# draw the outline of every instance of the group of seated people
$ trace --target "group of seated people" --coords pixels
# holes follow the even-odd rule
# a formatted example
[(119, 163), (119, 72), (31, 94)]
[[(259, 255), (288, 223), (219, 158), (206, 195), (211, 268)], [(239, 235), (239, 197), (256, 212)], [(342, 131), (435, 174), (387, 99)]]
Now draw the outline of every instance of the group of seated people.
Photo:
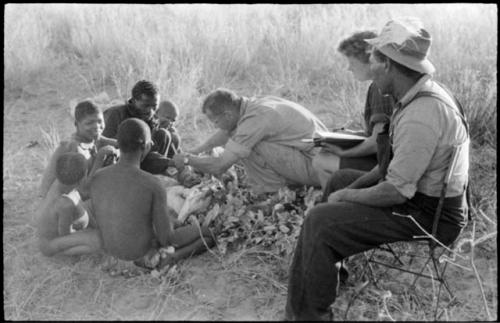
[[(284, 186), (307, 185), (323, 189), (323, 199), (307, 214), (299, 236), (290, 270), (286, 320), (322, 320), (330, 315), (328, 308), (334, 301), (343, 259), (386, 242), (412, 240), (419, 229), (407, 219), (396, 217), (392, 212), (411, 214), (426, 228), (430, 227), (453, 146), (463, 147), (453, 170), (444, 202), (438, 237), (446, 244), (455, 239), (466, 223), (465, 189), (468, 175), (468, 127), (460, 105), (446, 88), (431, 78), (435, 68), (427, 58), (432, 38), (417, 18), (388, 21), (379, 35), (371, 31), (358, 32), (340, 42), (339, 52), (346, 57), (349, 69), (358, 81), (370, 81), (364, 112), (365, 129), (360, 132), (366, 139), (348, 150), (327, 142), (318, 148), (309, 139), (322, 136), (329, 131), (320, 119), (300, 104), (274, 96), (246, 97), (224, 88), (213, 91), (203, 100), (201, 111), (218, 130), (199, 145), (188, 150), (181, 148), (181, 140), (173, 125), (180, 111), (171, 101), (160, 102), (158, 87), (149, 81), (139, 81), (133, 88), (131, 97), (126, 104), (109, 108), (104, 113), (91, 101), (80, 102), (75, 109), (76, 133), (56, 150), (42, 178), (42, 195), (45, 199), (39, 225), (40, 249), (44, 255), (73, 255), (104, 251), (123, 260), (130, 260), (141, 266), (153, 267), (149, 254), (160, 247), (173, 246), (174, 250), (165, 262), (174, 261), (203, 251), (214, 245), (214, 235), (210, 228), (181, 224), (168, 210), (165, 189), (153, 174), (170, 176), (192, 170), (219, 176), (237, 162), (243, 165), (250, 185), (255, 192), (265, 194), (275, 192)], [(224, 148), (216, 155), (204, 154), (216, 147)]]

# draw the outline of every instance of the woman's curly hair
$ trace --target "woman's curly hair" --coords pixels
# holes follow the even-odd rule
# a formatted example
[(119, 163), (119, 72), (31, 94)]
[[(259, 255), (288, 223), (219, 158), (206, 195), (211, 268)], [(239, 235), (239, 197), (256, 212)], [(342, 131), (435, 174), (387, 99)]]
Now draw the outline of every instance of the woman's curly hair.
[(338, 51), (344, 55), (348, 57), (354, 57), (361, 61), (361, 62), (368, 63), (370, 52), (372, 46), (365, 41), (365, 39), (371, 39), (377, 37), (377, 33), (373, 31), (361, 31), (353, 34), (349, 37), (341, 41), (338, 47)]

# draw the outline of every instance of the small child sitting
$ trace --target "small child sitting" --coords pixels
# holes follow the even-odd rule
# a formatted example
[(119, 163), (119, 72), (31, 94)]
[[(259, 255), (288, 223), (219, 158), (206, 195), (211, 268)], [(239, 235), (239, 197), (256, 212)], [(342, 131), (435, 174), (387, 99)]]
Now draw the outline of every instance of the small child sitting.
[[(78, 255), (99, 252), (102, 248), (102, 244), (99, 232), (94, 228), (90, 228), (89, 223), (92, 219), (90, 199), (84, 204), (77, 189), (78, 186), (86, 176), (87, 170), (87, 160), (82, 154), (74, 152), (72, 153), (64, 153), (57, 157), (55, 168), (57, 181), (52, 185), (42, 206), (42, 211), (37, 223), (39, 244), (39, 249), (45, 256), (64, 255)], [(73, 226), (83, 230), (72, 233)]]
[(99, 168), (114, 162), (118, 155), (118, 151), (112, 147), (117, 147), (117, 143), (116, 139), (107, 138), (102, 136), (104, 125), (104, 120), (102, 110), (92, 101), (86, 100), (77, 104), (74, 114), (76, 131), (68, 141), (62, 141), (54, 152), (48, 165), (44, 172), (41, 183), (40, 192), (40, 197), (45, 197), (56, 178), (56, 161), (63, 153), (74, 152), (81, 154), (88, 161), (88, 175), (86, 180), (82, 181), (81, 187), (79, 187), (80, 193), (86, 197), (88, 196), (88, 178)]
[(172, 158), (180, 150), (180, 146), (181, 140), (174, 126), (174, 122), (175, 123), (179, 114), (179, 110), (177, 106), (172, 102), (167, 100), (160, 102), (159, 107), (156, 113), (159, 119), (160, 124), (160, 128), (163, 128), (170, 132), (171, 138), (171, 142), (169, 148), (167, 152), (167, 157)]

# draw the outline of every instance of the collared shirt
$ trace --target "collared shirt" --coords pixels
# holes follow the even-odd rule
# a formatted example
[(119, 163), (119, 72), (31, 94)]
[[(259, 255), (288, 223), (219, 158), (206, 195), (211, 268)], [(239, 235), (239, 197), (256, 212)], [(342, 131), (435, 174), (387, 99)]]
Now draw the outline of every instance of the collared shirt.
[[(390, 134), (392, 138), (392, 147), (394, 156), (389, 165), (386, 180), (392, 184), (401, 194), (409, 199), (413, 197), (416, 191), (423, 193), (429, 196), (440, 196), (444, 177), (450, 162), (450, 157), (453, 146), (463, 144), (464, 148), (459, 156), (447, 189), (447, 197), (457, 196), (463, 193), (467, 181), (469, 164), (468, 155), (469, 139), (458, 110), (452, 98), (436, 83), (432, 81), (430, 75), (425, 75), (406, 93), (396, 105), (394, 114), (391, 119)], [(445, 98), (449, 102), (449, 106), (443, 102), (432, 97), (424, 96), (412, 100), (420, 91), (428, 91), (436, 93)]]
[(376, 123), (389, 123), (393, 110), (394, 105), (394, 101), (391, 96), (386, 95), (382, 95), (376, 85), (373, 82), (369, 87), (366, 100), (364, 113), (365, 129), (367, 136), (372, 136), (373, 128)]
[(305, 139), (310, 139), (317, 136), (321, 133), (327, 131), (326, 126), (315, 116), (310, 111), (298, 104), (278, 97), (269, 96), (254, 98), (243, 98), (240, 107), (240, 117), (236, 128), (233, 132), (225, 148), (241, 158), (245, 158), (249, 156), (254, 146), (263, 141), (281, 144), (281, 145), (295, 148), (312, 156), (314, 149), (310, 143), (305, 143), (300, 140)]

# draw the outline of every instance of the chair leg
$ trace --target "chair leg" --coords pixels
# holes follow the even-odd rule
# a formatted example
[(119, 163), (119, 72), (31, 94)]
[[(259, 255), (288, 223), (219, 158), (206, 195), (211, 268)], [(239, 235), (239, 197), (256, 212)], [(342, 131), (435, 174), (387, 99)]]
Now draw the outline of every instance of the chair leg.
[[(440, 270), (440, 268), (438, 258), (436, 258), (433, 253), (432, 258), (432, 259), (434, 267), (439, 283), (439, 287), (436, 302), (434, 314), (434, 320), (437, 320), (441, 315), (444, 311), (445, 310), (441, 311), (440, 315), (437, 314), (441, 297), (442, 286), (444, 286), (446, 290), (450, 296), (450, 300), (446, 306), (444, 307), (447, 307), (452, 303), (455, 298), (444, 276), (447, 268), (448, 263), (446, 263), (442, 266), (442, 270)], [(440, 254), (441, 256), (444, 252), (444, 251)]]
[(393, 248), (390, 245), (386, 245), (386, 246), (389, 250), (390, 252), (393, 256), (399, 263), (402, 267), (404, 264), (400, 258), (396, 253)]

